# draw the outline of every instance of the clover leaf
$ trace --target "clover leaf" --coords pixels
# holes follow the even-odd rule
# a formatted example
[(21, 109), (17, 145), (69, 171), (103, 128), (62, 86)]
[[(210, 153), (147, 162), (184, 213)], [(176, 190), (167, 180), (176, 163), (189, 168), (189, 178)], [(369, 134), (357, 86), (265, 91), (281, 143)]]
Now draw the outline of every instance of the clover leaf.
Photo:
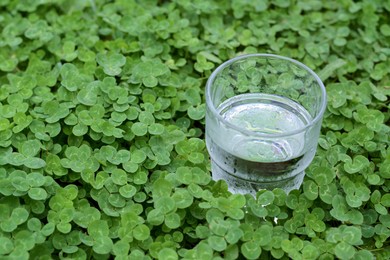
[(77, 67), (70, 63), (66, 63), (61, 67), (60, 72), (60, 74), (62, 79), (61, 81), (61, 85), (65, 87), (67, 90), (71, 91), (75, 91), (82, 86), (86, 84), (88, 78), (87, 76), (80, 73)]
[(122, 71), (121, 67), (125, 66), (126, 60), (126, 59), (122, 54), (113, 52), (109, 52), (105, 53), (98, 53), (96, 56), (96, 60), (100, 66), (102, 66), (105, 73), (106, 74), (110, 76), (114, 76), (119, 75)]
[(92, 106), (96, 104), (97, 102), (99, 91), (100, 82), (99, 81), (95, 81), (88, 84), (78, 92), (77, 98), (79, 102), (83, 104), (88, 106)]
[(84, 144), (79, 147), (72, 146), (68, 147), (65, 151), (66, 158), (61, 159), (61, 165), (65, 168), (69, 168), (76, 172), (81, 172), (85, 170), (91, 170), (95, 171), (98, 169), (99, 165), (95, 158), (92, 157), (92, 152), (90, 147)]
[(149, 60), (147, 61), (141, 62), (134, 66), (133, 70), (132, 71), (132, 75), (130, 79), (132, 83), (142, 83), (147, 87), (151, 88), (157, 86), (158, 82), (158, 78), (164, 75), (168, 75), (170, 72), (169, 68), (159, 60)]

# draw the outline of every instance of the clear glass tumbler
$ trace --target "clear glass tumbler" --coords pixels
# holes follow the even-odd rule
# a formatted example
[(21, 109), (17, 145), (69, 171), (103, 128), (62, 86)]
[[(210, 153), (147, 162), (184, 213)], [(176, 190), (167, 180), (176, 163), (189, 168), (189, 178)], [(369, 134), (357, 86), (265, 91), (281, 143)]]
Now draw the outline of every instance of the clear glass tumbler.
[(323, 116), (326, 106), (326, 93), (324, 85), (320, 79), (313, 71), (303, 64), (290, 58), (268, 54), (251, 54), (237, 57), (225, 62), (215, 70), (207, 81), (206, 90), (206, 140), (207, 148), (211, 158), (212, 174), (214, 180), (222, 179), (226, 181), (231, 192), (255, 195), (258, 190), (280, 188), (288, 192), (301, 186), (304, 176), (304, 171), (312, 161), (316, 151)]

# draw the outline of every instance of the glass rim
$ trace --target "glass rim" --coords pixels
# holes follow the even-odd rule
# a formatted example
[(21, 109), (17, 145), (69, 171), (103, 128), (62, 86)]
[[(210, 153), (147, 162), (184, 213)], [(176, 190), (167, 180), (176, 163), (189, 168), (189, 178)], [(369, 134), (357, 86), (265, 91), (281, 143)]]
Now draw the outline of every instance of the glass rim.
[[(210, 109), (213, 115), (217, 117), (218, 120), (233, 129), (242, 133), (246, 135), (258, 137), (271, 137), (273, 138), (289, 136), (297, 134), (304, 132), (311, 127), (321, 121), (326, 108), (327, 102), (326, 90), (324, 85), (322, 81), (316, 73), (304, 64), (294, 59), (278, 55), (273, 54), (259, 53), (253, 54), (246, 54), (235, 57), (226, 61), (217, 67), (212, 73), (207, 81), (206, 86), (206, 101), (207, 109)], [(321, 100), (320, 109), (317, 115), (306, 125), (302, 127), (295, 130), (281, 133), (270, 134), (255, 132), (246, 129), (231, 123), (224, 119), (218, 112), (212, 101), (211, 96), (211, 90), (214, 80), (219, 73), (225, 68), (235, 62), (243, 59), (250, 58), (253, 57), (273, 58), (283, 60), (293, 63), (298, 66), (309, 72), (319, 85), (321, 92)]]

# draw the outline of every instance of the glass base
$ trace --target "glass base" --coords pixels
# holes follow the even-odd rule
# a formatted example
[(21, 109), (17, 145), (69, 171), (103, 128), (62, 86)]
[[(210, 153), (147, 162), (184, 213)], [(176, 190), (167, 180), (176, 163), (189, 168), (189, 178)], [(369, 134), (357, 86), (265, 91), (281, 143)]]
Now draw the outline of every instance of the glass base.
[[(279, 188), (283, 190), (287, 193), (295, 189), (299, 189), (302, 184), (305, 174), (305, 172), (303, 171), (294, 176), (284, 179), (275, 181), (275, 180), (266, 181), (268, 180), (263, 180), (257, 182), (245, 180), (237, 177), (221, 168), (213, 160), (211, 163), (212, 177), (214, 181), (223, 180), (228, 184), (228, 188), (231, 193), (250, 194), (256, 196), (257, 191), (263, 189), (272, 190), (276, 188)], [(266, 179), (267, 177), (263, 177)]]

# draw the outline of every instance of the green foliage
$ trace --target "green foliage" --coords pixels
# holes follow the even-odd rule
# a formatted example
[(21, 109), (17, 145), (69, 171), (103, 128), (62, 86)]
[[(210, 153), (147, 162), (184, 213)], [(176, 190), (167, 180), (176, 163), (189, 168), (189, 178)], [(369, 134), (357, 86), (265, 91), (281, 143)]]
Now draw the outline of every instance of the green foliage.
[[(390, 4), (386, 1), (284, 1), (280, 0), (258, 1), (208, 1), (204, 0), (146, 1), (5, 1), (0, 2), (0, 259), (227, 259), (389, 259), (390, 255), (390, 148), (389, 106)], [(211, 181), (209, 160), (204, 139), (205, 108), (204, 86), (213, 69), (221, 63), (240, 54), (257, 52), (279, 54), (299, 60), (318, 73), (327, 87), (328, 103), (316, 156), (307, 171), (302, 188), (287, 195), (281, 190), (259, 191), (256, 197), (229, 194), (226, 183)], [(239, 76), (241, 92), (261, 82), (249, 65), (246, 74)], [(283, 85), (291, 96), (303, 82), (286, 79)]]

